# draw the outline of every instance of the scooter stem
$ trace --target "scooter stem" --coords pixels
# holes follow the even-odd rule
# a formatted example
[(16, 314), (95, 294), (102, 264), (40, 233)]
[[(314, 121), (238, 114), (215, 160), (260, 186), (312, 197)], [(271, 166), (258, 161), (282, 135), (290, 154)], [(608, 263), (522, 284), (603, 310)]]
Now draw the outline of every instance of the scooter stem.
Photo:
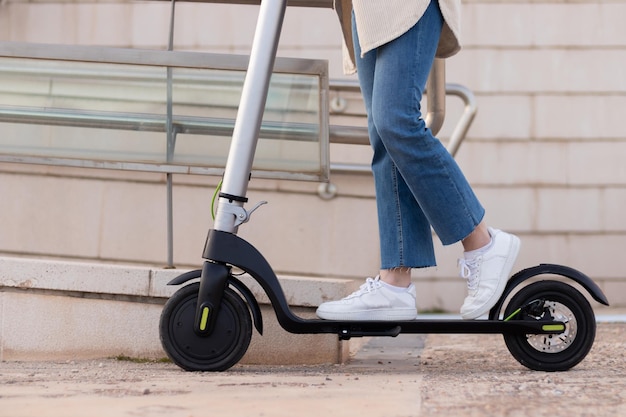
[(247, 200), (246, 195), (255, 152), (267, 97), (282, 25), (287, 4), (287, 0), (263, 0), (261, 3), (247, 71), (244, 81), (240, 104), (236, 118), (233, 134), (227, 161), (214, 225), (214, 229), (235, 234), (238, 228), (235, 214), (239, 210), (234, 207), (223, 209), (229, 205), (242, 207)]

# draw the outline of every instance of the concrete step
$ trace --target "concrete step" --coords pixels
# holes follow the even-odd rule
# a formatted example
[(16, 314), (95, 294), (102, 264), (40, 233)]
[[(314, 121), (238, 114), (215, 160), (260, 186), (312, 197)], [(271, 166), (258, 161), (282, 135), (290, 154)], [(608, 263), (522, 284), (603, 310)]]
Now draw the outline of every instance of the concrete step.
[[(165, 284), (185, 270), (21, 258), (0, 257), (0, 360), (61, 360), (98, 358), (122, 355), (141, 358), (161, 358), (166, 356), (160, 344), (158, 326), (161, 311), (166, 299), (178, 289)], [(356, 339), (346, 342), (339, 341), (337, 335), (295, 335), (285, 332), (277, 322), (272, 308), (262, 289), (250, 278), (243, 277), (260, 303), (264, 322), (264, 336), (254, 332), (251, 344), (241, 363), (256, 364), (305, 364), (340, 363), (347, 360), (351, 349), (355, 350), (360, 342)], [(323, 279), (280, 276), (281, 284), (294, 313), (303, 317), (312, 316), (317, 305), (325, 300), (340, 298), (354, 290), (357, 283), (342, 279)]]

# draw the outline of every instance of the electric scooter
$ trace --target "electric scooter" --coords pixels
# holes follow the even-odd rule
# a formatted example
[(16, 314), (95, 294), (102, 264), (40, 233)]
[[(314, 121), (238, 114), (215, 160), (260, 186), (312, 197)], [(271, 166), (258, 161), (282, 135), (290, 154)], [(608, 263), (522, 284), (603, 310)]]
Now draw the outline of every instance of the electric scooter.
[(509, 351), (518, 362), (530, 369), (544, 371), (564, 371), (573, 367), (584, 359), (593, 345), (596, 329), (595, 315), (587, 298), (567, 281), (577, 283), (599, 303), (608, 305), (607, 299), (598, 286), (586, 275), (567, 266), (543, 264), (519, 271), (510, 278), (502, 296), (490, 312), (487, 320), (417, 320), (393, 322), (381, 321), (340, 321), (300, 318), (291, 311), (278, 279), (268, 262), (257, 249), (237, 235), (238, 229), (262, 203), (258, 204), (248, 211), (244, 208), (248, 184), (287, 0), (262, 0), (248, 67), (218, 202), (218, 209), (213, 228), (209, 231), (203, 254), (204, 262), (201, 270), (187, 272), (170, 281), (168, 285), (185, 285), (174, 293), (165, 304), (160, 320), (160, 337), (164, 350), (174, 363), (187, 371), (224, 371), (238, 363), (248, 349), (254, 326), (259, 333), (263, 334), (263, 321), (259, 305), (249, 288), (236, 278), (232, 271), (236, 268), (248, 274), (259, 283), (268, 296), (280, 326), (288, 332), (296, 334), (337, 334), (341, 340), (370, 336), (396, 336), (402, 333), (451, 333), (502, 334)]

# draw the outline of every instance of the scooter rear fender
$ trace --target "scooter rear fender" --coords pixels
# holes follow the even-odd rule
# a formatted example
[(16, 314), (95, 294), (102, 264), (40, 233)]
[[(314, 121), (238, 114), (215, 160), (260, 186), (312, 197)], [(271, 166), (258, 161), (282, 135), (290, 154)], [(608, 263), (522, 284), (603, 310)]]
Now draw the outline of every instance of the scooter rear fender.
[(515, 288), (523, 282), (534, 277), (546, 274), (558, 275), (572, 280), (579, 284), (598, 302), (604, 305), (609, 305), (607, 298), (595, 282), (589, 277), (583, 273), (573, 268), (561, 265), (551, 264), (542, 264), (519, 271), (513, 275), (509, 280), (503, 294), (496, 305), (492, 308), (489, 314), (489, 320), (497, 320), (505, 300), (511, 294)]

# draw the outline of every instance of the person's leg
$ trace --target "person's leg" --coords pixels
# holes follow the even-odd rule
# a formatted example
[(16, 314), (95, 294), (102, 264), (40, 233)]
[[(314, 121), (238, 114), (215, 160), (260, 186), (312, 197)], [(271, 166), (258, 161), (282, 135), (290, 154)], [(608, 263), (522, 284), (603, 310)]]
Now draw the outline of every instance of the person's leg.
[[(460, 262), (462, 277), (468, 280), (468, 295), (461, 309), (462, 318), (473, 319), (486, 313), (497, 301), (503, 291), (519, 250), (520, 243), (518, 237), (487, 227), (483, 220), (485, 212), (455, 160), (426, 126), (421, 114), (420, 104), (428, 75), (434, 59), (442, 22), (442, 18), (437, 2), (431, 2), (427, 11), (418, 24), (399, 38), (377, 49), (371, 106), (372, 124), (386, 152), (430, 224), (444, 245), (461, 241), (465, 250), (464, 257)], [(410, 236), (411, 228), (403, 228), (403, 239), (410, 241), (417, 239)]]
[[(488, 229), (482, 221), (484, 211), (455, 161), (443, 146), (426, 127), (421, 115), (420, 103), (428, 74), (432, 65), (443, 21), (437, 2), (432, 2), (424, 17), (408, 32), (395, 40), (356, 59), (359, 78), (368, 115), (369, 132), (374, 154), (372, 165), (375, 180), (381, 247), (381, 279), (368, 279), (360, 290), (340, 301), (321, 304), (317, 314), (322, 318), (355, 320), (370, 319), (408, 319), (412, 314), (410, 305), (415, 299), (415, 288), (410, 282), (410, 268), (435, 265), (430, 224), (434, 228), (444, 245), (462, 241), (467, 253), (462, 266), (463, 276), (468, 279), (469, 295), (462, 308), (463, 318), (475, 318), (490, 309), (501, 293), (519, 248), (519, 239), (505, 233)], [(356, 32), (354, 37), (358, 56), (358, 37)], [(393, 288), (384, 283), (406, 288)]]
[[(370, 142), (373, 150), (372, 167), (375, 187), (378, 216), (381, 265), (380, 275), (382, 280), (393, 285), (407, 287), (410, 283), (410, 268), (422, 268), (436, 265), (432, 237), (431, 225), (388, 152), (374, 122), (372, 106), (375, 89), (381, 88), (374, 84), (380, 81), (378, 75), (378, 50), (370, 51), (361, 58), (356, 29), (352, 36), (355, 41), (356, 62), (361, 89), (368, 118), (368, 127)], [(396, 102), (389, 104), (395, 106)]]
[[(422, 18), (411, 30), (393, 41), (378, 48), (373, 85), (371, 112), (374, 125), (383, 147), (411, 193), (407, 200), (415, 200), (428, 222), (434, 229), (443, 244), (448, 245), (468, 238), (481, 222), (485, 212), (453, 157), (427, 127), (421, 113), (421, 102), (426, 83), (434, 58), (443, 21), (437, 2), (432, 2)], [(422, 230), (413, 230), (418, 234), (424, 234)], [(412, 231), (409, 227), (404, 235)]]
[(462, 240), (464, 251), (468, 252), (472, 251), (477, 250), (486, 246), (490, 243), (491, 239), (488, 229), (484, 221), (479, 223), (472, 233)]
[[(376, 194), (378, 215), (381, 258), (381, 267), (379, 276), (374, 279), (368, 278), (358, 291), (341, 300), (323, 303), (317, 310), (317, 315), (324, 319), (347, 320), (411, 320), (417, 315), (415, 287), (411, 282), (410, 267), (434, 266), (434, 253), (430, 226), (428, 222), (385, 149), (372, 121), (371, 110), (374, 77), (376, 70), (376, 51), (371, 52), (362, 57), (353, 18), (353, 32), (359, 80), (368, 118), (368, 127), (370, 140), (374, 153), (372, 164)], [(421, 233), (417, 232), (420, 227)]]

